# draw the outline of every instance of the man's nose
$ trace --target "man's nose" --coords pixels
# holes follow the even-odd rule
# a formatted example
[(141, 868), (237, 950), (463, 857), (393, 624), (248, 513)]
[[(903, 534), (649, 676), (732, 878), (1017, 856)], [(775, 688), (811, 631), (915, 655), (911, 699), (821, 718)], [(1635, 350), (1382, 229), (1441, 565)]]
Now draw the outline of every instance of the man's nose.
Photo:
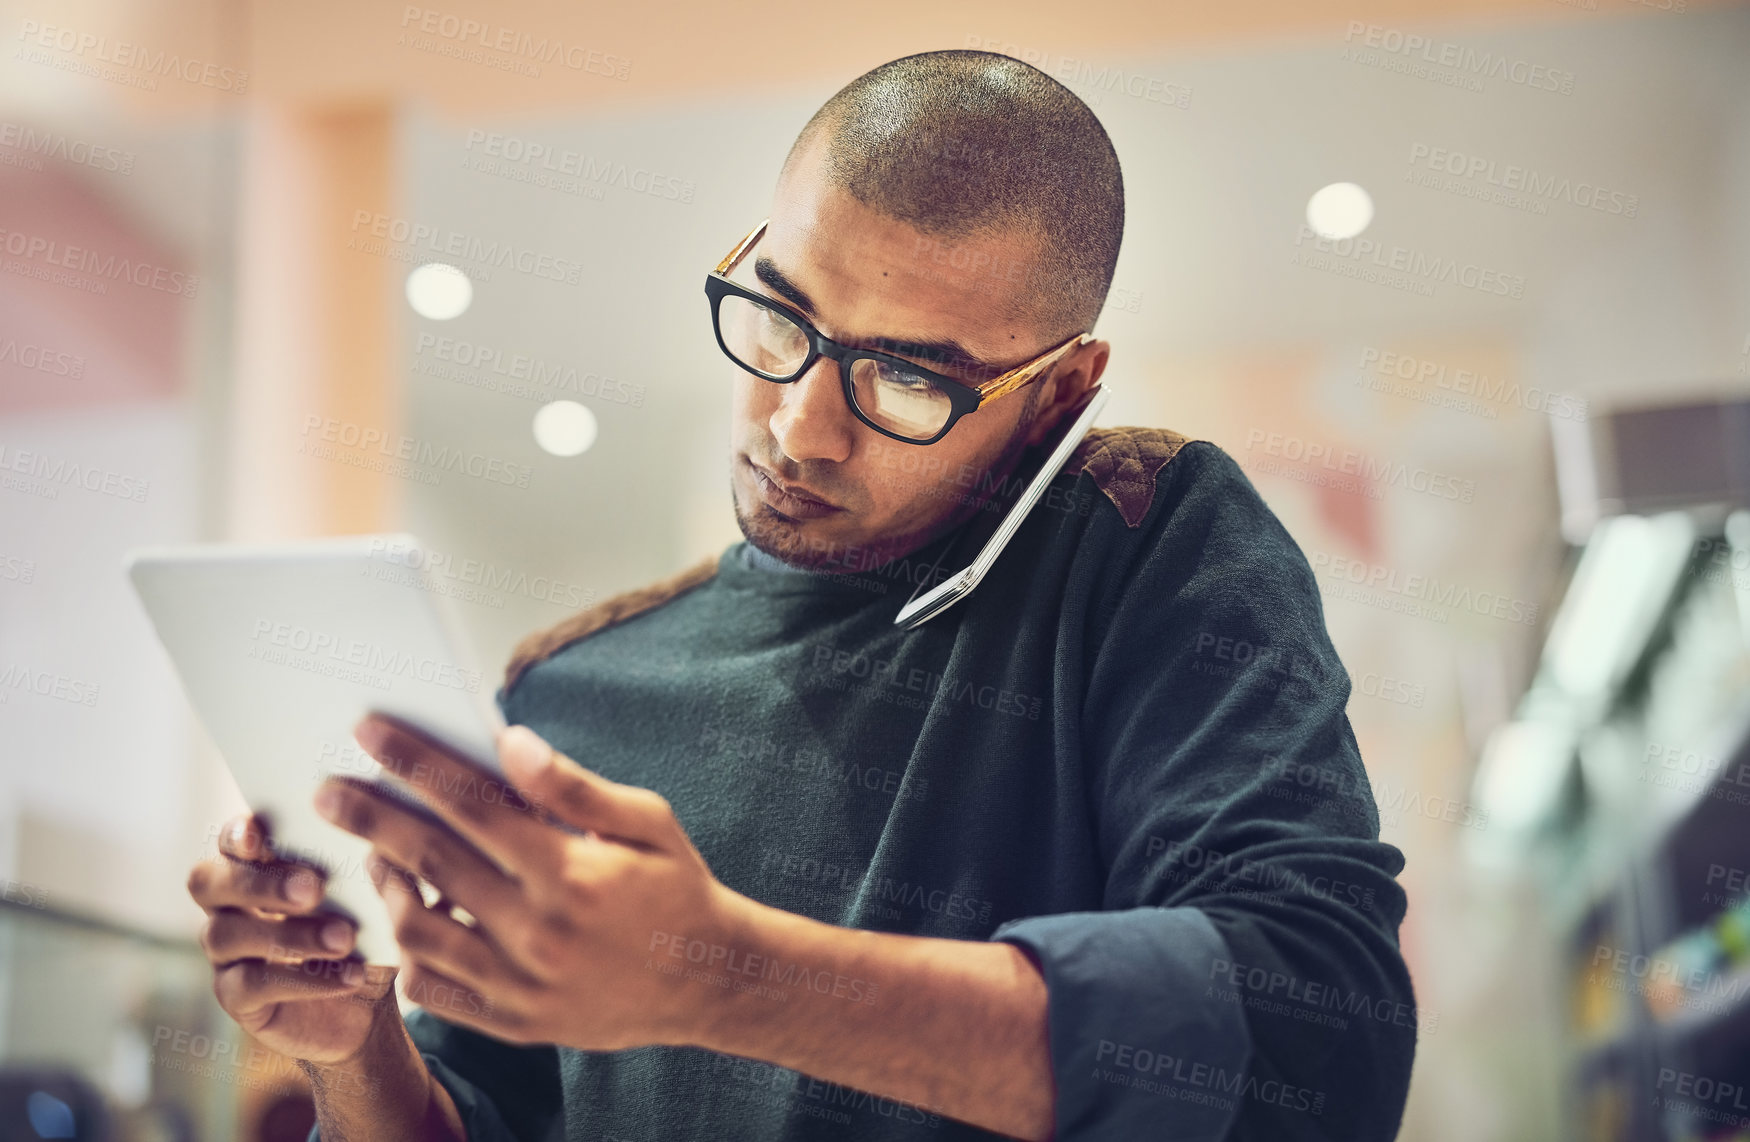
[(786, 456), (795, 461), (822, 460), (841, 463), (849, 458), (854, 441), (855, 420), (846, 403), (838, 363), (823, 357), (799, 379), (782, 386), (779, 404), (769, 423), (775, 440)]

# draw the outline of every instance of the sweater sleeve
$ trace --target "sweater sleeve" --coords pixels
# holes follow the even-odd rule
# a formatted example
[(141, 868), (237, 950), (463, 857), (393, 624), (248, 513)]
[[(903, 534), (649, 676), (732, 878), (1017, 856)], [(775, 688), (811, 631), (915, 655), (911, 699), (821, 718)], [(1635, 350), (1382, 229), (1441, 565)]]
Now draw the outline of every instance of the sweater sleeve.
[(1205, 996), (1201, 986), (1215, 966), (1229, 959), (1225, 945), (1209, 919), (1196, 909), (1147, 907), (1105, 912), (1055, 914), (1005, 922), (990, 937), (1014, 942), (1030, 953), (1045, 977), (1048, 999), (1048, 1039), (1056, 1085), (1054, 1142), (1120, 1142), (1149, 1137), (1208, 1142), (1223, 1139), (1234, 1116), (1235, 1100), (1220, 1091), (1219, 1076), (1242, 1074), (1251, 1048), (1245, 1021), (1235, 1008)]
[[(1326, 633), (1316, 582), (1302, 553), (1230, 458), (1211, 444), (1191, 443), (1161, 471), (1152, 508), (1127, 553), (1089, 595), (1099, 628), (1091, 632), (1081, 733), (1090, 811), (1106, 876), (1103, 912), (1029, 918), (1000, 927), (992, 937), (1018, 939), (1039, 959), (1050, 993), (1051, 1045), (1059, 1089), (1060, 1142), (1125, 1137), (1388, 1140), (1396, 1136), (1407, 1091), (1417, 1028), (1410, 978), (1396, 943), (1406, 898), (1395, 880), (1403, 855), (1378, 839), (1378, 814), (1345, 710), (1351, 686)], [(1147, 1113), (1154, 1129), (1126, 1134), (1114, 1125)]]

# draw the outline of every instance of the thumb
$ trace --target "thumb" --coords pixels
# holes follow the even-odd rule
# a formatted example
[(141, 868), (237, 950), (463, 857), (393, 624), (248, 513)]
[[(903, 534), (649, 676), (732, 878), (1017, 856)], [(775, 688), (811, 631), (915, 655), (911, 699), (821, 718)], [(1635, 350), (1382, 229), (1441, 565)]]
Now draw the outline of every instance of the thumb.
[(565, 757), (525, 725), (513, 725), (501, 733), (498, 739), (499, 760), (506, 776), (533, 803), (567, 825), (609, 837), (650, 845), (660, 844), (659, 822), (651, 818), (650, 807), (656, 796), (643, 789), (610, 781)]

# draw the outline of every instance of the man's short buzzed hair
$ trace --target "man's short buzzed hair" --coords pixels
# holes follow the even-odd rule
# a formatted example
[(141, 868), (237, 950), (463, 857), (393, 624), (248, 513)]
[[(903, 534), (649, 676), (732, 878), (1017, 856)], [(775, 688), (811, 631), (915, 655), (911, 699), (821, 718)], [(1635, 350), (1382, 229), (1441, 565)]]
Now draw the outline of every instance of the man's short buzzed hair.
[(946, 241), (1013, 229), (1031, 232), (1039, 241), (1042, 265), (991, 268), (991, 288), (1006, 278), (1021, 284), (1019, 304), (1009, 317), (1027, 319), (1056, 341), (1093, 327), (1110, 287), (1123, 232), (1123, 186), (1117, 155), (1103, 127), (1084, 101), (1041, 70), (1009, 56), (973, 50), (946, 50), (907, 56), (882, 65), (857, 78), (828, 100), (804, 127), (786, 159), (785, 170), (816, 136), (823, 140), (825, 177), (868, 207)]

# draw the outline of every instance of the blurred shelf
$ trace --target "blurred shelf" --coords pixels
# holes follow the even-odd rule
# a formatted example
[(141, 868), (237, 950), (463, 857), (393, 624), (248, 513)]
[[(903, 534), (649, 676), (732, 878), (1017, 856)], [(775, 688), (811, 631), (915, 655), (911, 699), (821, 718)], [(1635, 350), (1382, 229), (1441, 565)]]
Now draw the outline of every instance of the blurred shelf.
[(1750, 965), (1746, 965), (1729, 974), (1723, 989), (1730, 994), (1722, 996), (1719, 1006), (1704, 1010), (1693, 1009), (1665, 1018), (1654, 1017), (1639, 1025), (1620, 1028), (1605, 1036), (1584, 1041), (1579, 1045), (1578, 1064), (1583, 1071), (1593, 1072), (1639, 1047), (1646, 1047), (1661, 1056), (1673, 1056), (1679, 1052), (1693, 1050), (1699, 1041), (1714, 1036), (1735, 1041), (1740, 1038), (1750, 1041)]
[(1688, 1046), (1695, 1040), (1724, 1031), (1729, 1032), (1741, 1031), (1746, 1037), (1750, 1037), (1750, 964), (1740, 966), (1725, 977), (1722, 995), (1717, 1006), (1707, 1009), (1689, 1008), (1674, 1015), (1653, 1019), (1651, 1036), (1657, 1044), (1669, 1050), (1674, 1050)]
[(1750, 892), (1750, 582), (1714, 573), (1722, 531), (1733, 532), (1732, 552), (1750, 551), (1750, 513), (1715, 511), (1690, 515), (1687, 535), (1678, 519), (1609, 522), (1589, 543), (1556, 616), (1538, 673), (1515, 715), (1521, 736), (1501, 740), (1494, 775), (1479, 766), (1479, 790), (1525, 796), (1534, 808), (1516, 835), (1545, 888), (1549, 922), (1566, 959), (1556, 973), (1568, 1006), (1569, 1138), (1591, 1142), (1690, 1142), (1702, 1124), (1672, 1092), (1672, 1075), (1700, 1076), (1733, 1089), (1750, 1090), (1750, 964), (1742, 962), (1742, 927), (1719, 921)]

